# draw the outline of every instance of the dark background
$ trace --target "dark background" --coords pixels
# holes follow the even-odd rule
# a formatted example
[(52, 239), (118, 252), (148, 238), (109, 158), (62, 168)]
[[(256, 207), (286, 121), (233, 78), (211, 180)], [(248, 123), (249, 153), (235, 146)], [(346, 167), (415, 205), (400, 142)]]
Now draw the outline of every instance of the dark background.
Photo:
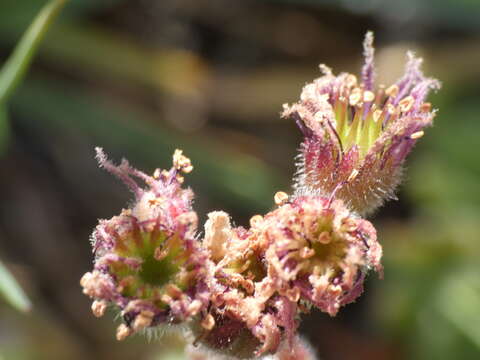
[[(116, 162), (125, 155), (134, 165), (149, 172), (158, 167), (169, 167), (174, 148), (182, 148), (196, 168), (185, 180), (196, 191), (196, 208), (203, 222), (209, 211), (220, 209), (230, 212), (238, 225), (246, 225), (250, 216), (270, 210), (276, 190), (289, 191), (300, 134), (293, 123), (279, 118), (283, 103), (297, 101), (302, 86), (320, 75), (318, 63), (326, 63), (335, 70), (359, 73), (363, 38), (367, 30), (375, 31), (380, 82), (388, 84), (401, 75), (407, 48), (425, 57), (424, 72), (443, 81), (443, 90), (430, 98), (440, 113), (409, 159), (399, 201), (389, 203), (373, 217), (384, 249), (385, 280), (371, 276), (359, 301), (344, 308), (336, 318), (316, 312), (304, 318), (300, 331), (309, 339), (323, 360), (480, 359), (480, 186), (479, 136), (480, 132), (480, 1), (470, 0), (340, 0), (269, 1), (223, 0), (134, 0), (71, 1), (49, 32), (29, 74), (10, 102), (10, 127), (1, 129), (0, 188), (0, 256), (22, 285), (35, 306), (29, 314), (19, 314), (5, 304), (0, 303), (0, 359), (182, 359), (174, 353), (181, 341), (172, 336), (149, 343), (141, 336), (118, 344), (114, 339), (114, 313), (98, 321), (90, 312), (90, 300), (81, 293), (79, 278), (91, 268), (90, 233), (99, 218), (109, 218), (130, 202), (130, 194), (118, 181), (96, 166), (93, 147), (101, 144)], [(44, 2), (36, 0), (0, 0), (0, 56), (3, 61)]]

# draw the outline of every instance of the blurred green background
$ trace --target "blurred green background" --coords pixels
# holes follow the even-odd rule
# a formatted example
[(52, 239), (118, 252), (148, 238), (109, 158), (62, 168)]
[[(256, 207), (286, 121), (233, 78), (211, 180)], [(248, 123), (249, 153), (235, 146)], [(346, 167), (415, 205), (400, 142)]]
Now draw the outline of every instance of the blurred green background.
[[(167, 341), (148, 343), (142, 336), (118, 344), (114, 339), (114, 313), (98, 321), (90, 312), (90, 300), (81, 293), (78, 280), (91, 266), (89, 236), (98, 218), (109, 218), (129, 202), (130, 195), (117, 180), (96, 167), (93, 148), (100, 144), (117, 162), (123, 155), (142, 170), (169, 166), (174, 148), (183, 148), (196, 168), (186, 179), (197, 195), (195, 206), (203, 221), (209, 211), (220, 209), (230, 212), (238, 225), (246, 225), (250, 216), (270, 210), (276, 190), (289, 191), (300, 134), (293, 123), (278, 118), (282, 103), (296, 101), (303, 85), (319, 75), (318, 63), (326, 63), (336, 71), (358, 72), (361, 62), (361, 42), (366, 30), (375, 30), (379, 79), (387, 84), (401, 75), (406, 49), (412, 49), (425, 58), (424, 71), (442, 81), (444, 88), (430, 99), (439, 110), (435, 123), (409, 158), (404, 184), (399, 193), (400, 200), (388, 204), (373, 217), (384, 249), (385, 280), (370, 277), (361, 300), (347, 307), (334, 319), (317, 312), (305, 317), (300, 328), (324, 360), (480, 359), (480, 157), (480, 0), (340, 0), (239, 0), (70, 0), (49, 31), (28, 74), (8, 104), (9, 119), (0, 118), (0, 200), (0, 258), (24, 288), (34, 307), (29, 313), (20, 313), (0, 302), (0, 359), (173, 359), (180, 340), (165, 334)], [(0, 0), (0, 58), (5, 60), (44, 2), (36, 0)]]

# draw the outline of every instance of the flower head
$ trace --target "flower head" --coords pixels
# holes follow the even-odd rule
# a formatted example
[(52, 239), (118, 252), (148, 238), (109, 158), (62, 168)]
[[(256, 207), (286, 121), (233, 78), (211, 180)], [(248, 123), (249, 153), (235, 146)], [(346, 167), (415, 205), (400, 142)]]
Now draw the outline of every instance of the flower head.
[[(135, 203), (131, 208), (122, 210), (121, 214), (108, 220), (101, 220), (92, 235), (92, 244), (95, 255), (94, 269), (83, 276), (81, 283), (84, 289), (84, 293), (95, 299), (92, 309), (97, 316), (102, 316), (108, 303), (119, 307), (125, 323), (117, 329), (117, 338), (122, 339), (134, 332), (165, 322), (178, 322), (183, 321), (195, 315), (205, 307), (208, 301), (208, 296), (205, 292), (205, 273), (204, 264), (207, 258), (200, 248), (195, 237), (197, 217), (191, 206), (193, 195), (192, 191), (181, 187), (183, 180), (179, 171), (189, 172), (192, 168), (189, 160), (177, 150), (174, 155), (174, 166), (168, 171), (156, 170), (152, 177), (130, 167), (125, 160), (118, 167), (108, 161), (102, 150), (97, 148), (97, 157), (101, 166), (121, 178), (135, 194)], [(141, 179), (147, 186), (143, 189), (135, 182), (134, 177)]]
[(371, 212), (381, 205), (384, 200), (394, 197), (394, 191), (400, 180), (402, 164), (418, 138), (422, 137), (424, 128), (432, 123), (435, 112), (431, 110), (431, 105), (425, 101), (430, 90), (440, 88), (438, 80), (425, 77), (419, 68), (423, 60), (409, 52), (404, 76), (388, 88), (381, 86), (374, 88), (374, 58), (373, 35), (370, 31), (366, 36), (364, 44), (365, 61), (360, 82), (354, 75), (345, 73), (335, 76), (327, 66), (321, 66), (324, 75), (303, 88), (299, 102), (291, 106), (284, 105), (283, 116), (293, 118), (306, 136), (302, 145), (295, 188), (297, 196), (308, 194), (316, 194), (327, 197), (332, 196), (343, 200), (351, 210), (364, 214)]
[(361, 293), (366, 271), (371, 268), (381, 271), (380, 261), (382, 250), (376, 239), (376, 232), (371, 223), (353, 215), (346, 209), (341, 200), (332, 201), (321, 197), (299, 197), (282, 206), (265, 216), (264, 235), (270, 242), (266, 257), (269, 266), (268, 273), (274, 284), (276, 291), (293, 302), (311, 304), (333, 316), (337, 313), (340, 307), (356, 299)]

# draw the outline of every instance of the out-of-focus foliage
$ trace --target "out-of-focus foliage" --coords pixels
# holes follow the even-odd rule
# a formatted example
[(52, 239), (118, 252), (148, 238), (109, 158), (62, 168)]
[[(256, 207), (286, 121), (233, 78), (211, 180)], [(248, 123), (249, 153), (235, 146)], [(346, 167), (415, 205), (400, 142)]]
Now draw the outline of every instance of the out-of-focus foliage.
[(453, 98), (442, 97), (444, 105), (436, 125), (431, 131), (416, 160), (409, 170), (410, 180), (407, 184), (407, 194), (415, 205), (417, 216), (406, 222), (387, 222), (382, 230), (388, 243), (386, 247), (386, 282), (382, 285), (384, 294), (377, 299), (383, 319), (398, 339), (403, 337), (409, 346), (407, 351), (412, 358), (439, 359), (476, 359), (480, 354), (480, 264), (478, 260), (480, 249), (480, 229), (479, 225), (480, 205), (480, 163), (477, 158), (476, 147), (480, 144), (476, 135), (480, 130), (478, 100), (466, 89), (445, 89)]
[[(271, 0), (267, 1), (189, 0), (99, 1), (71, 1), (45, 39), (34, 65), (10, 104), (10, 122), (0, 121), (0, 137), (4, 150), (1, 165), (0, 247), (2, 256), (20, 276), (36, 308), (27, 317), (0, 305), (0, 356), (6, 359), (76, 359), (167, 359), (182, 341), (170, 334), (165, 341), (148, 344), (141, 336), (122, 344), (114, 341), (113, 315), (100, 322), (89, 313), (89, 301), (82, 294), (77, 280), (90, 266), (89, 234), (99, 217), (110, 217), (129, 202), (126, 190), (96, 167), (92, 147), (100, 144), (118, 161), (123, 155), (145, 171), (169, 165), (174, 148), (183, 148), (196, 168), (185, 180), (197, 193), (196, 208), (201, 215), (218, 208), (231, 212), (237, 225), (246, 224), (250, 216), (269, 209), (276, 190), (288, 191), (299, 136), (294, 125), (279, 119), (282, 103), (296, 101), (302, 85), (319, 75), (317, 63), (326, 63), (338, 71), (356, 71), (360, 63), (361, 40), (367, 28), (376, 31), (379, 77), (387, 83), (401, 73), (405, 49), (412, 48), (425, 57), (425, 72), (443, 81), (443, 89), (431, 100), (440, 113), (409, 161), (400, 201), (389, 204), (374, 217), (385, 252), (385, 279), (371, 281), (361, 299), (333, 320), (317, 313), (304, 320), (301, 331), (310, 339), (323, 359), (476, 359), (480, 357), (479, 266), (480, 164), (478, 160), (480, 51), (479, 1), (355, 1)], [(4, 61), (43, 3), (36, 0), (5, 0), (0, 2), (0, 55)]]
[(24, 312), (30, 310), (31, 305), (29, 300), (21, 288), (11, 274), (0, 261), (0, 295), (10, 304), (17, 309)]
[[(16, 44), (15, 48), (0, 70), (0, 153), (1, 155), (8, 145), (9, 136), (8, 111), (8, 100), (25, 75), (37, 48), (40, 42), (54, 18), (64, 4), (66, 0), (52, 0), (45, 5), (38, 14), (25, 32), (21, 40)], [(9, 303), (17, 309), (24, 312), (30, 310), (31, 305), (29, 300), (14, 278), (0, 261), (0, 293), (5, 299)]]

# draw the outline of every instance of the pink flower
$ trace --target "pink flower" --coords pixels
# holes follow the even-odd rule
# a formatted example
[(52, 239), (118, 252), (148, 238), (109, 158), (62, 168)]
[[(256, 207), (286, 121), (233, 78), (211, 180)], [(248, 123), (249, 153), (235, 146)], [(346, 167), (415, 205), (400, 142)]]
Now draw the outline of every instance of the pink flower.
[(404, 76), (391, 86), (385, 89), (382, 85), (375, 89), (374, 80), (374, 58), (373, 35), (370, 31), (366, 36), (364, 44), (365, 63), (359, 83), (354, 75), (345, 73), (335, 76), (327, 66), (321, 66), (324, 75), (303, 88), (299, 102), (290, 106), (284, 105), (283, 116), (294, 119), (304, 134), (305, 138), (301, 148), (295, 187), (297, 196), (316, 194), (326, 197), (333, 196), (344, 201), (350, 209), (360, 214), (367, 214), (379, 207), (387, 199), (394, 198), (394, 191), (400, 180), (404, 160), (418, 139), (423, 136), (423, 128), (430, 125), (435, 114), (431, 109), (431, 105), (425, 101), (430, 90), (440, 88), (438, 80), (425, 77), (420, 69), (422, 60), (409, 53)]
[[(97, 157), (101, 166), (119, 177), (135, 193), (135, 203), (131, 208), (122, 210), (121, 214), (108, 220), (101, 220), (92, 235), (92, 243), (95, 255), (94, 269), (83, 276), (81, 283), (84, 289), (84, 293), (95, 299), (92, 309), (97, 317), (102, 315), (108, 303), (120, 308), (124, 323), (117, 329), (117, 336), (120, 340), (137, 331), (166, 322), (178, 322), (186, 320), (199, 313), (208, 304), (208, 296), (206, 292), (205, 269), (206, 256), (196, 240), (197, 217), (191, 206), (193, 195), (191, 190), (181, 188), (182, 178), (179, 171), (189, 172), (191, 168), (189, 160), (178, 151), (174, 154), (174, 167), (168, 171), (156, 170), (152, 177), (132, 168), (125, 160), (117, 167), (107, 160), (102, 150), (97, 147)], [(143, 180), (147, 186), (141, 189), (133, 177)]]
[(266, 215), (264, 221), (264, 236), (270, 243), (266, 256), (268, 267), (268, 274), (274, 283), (274, 287), (279, 294), (300, 305), (300, 299), (334, 316), (342, 305), (352, 302), (361, 294), (366, 271), (371, 268), (381, 271), (380, 259), (382, 252), (381, 247), (376, 240), (376, 231), (371, 223), (351, 214), (340, 200), (331, 201), (325, 198), (301, 196)]

